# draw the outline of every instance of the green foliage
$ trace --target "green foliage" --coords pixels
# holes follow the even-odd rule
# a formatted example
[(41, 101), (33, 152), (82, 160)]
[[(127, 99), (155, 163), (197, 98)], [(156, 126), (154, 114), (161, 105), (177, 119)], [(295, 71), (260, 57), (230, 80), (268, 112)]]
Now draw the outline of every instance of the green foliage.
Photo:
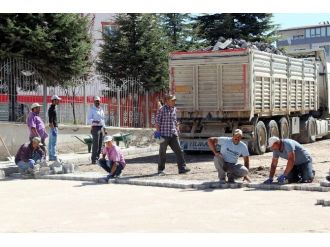
[(193, 26), (194, 22), (191, 14), (173, 13), (169, 13), (165, 14), (160, 14), (160, 23), (164, 30), (168, 41), (168, 50), (171, 51), (177, 50), (182, 51), (187, 51), (193, 49), (199, 48), (196, 35), (194, 32)]
[(273, 25), (271, 19), (273, 14), (263, 13), (223, 13), (219, 14), (215, 14), (196, 16), (196, 23), (194, 26), (198, 36), (203, 39), (205, 39), (205, 43), (213, 45), (216, 43), (220, 36), (227, 38), (237, 38), (244, 39), (248, 41), (259, 41), (270, 42), (274, 41), (274, 32), (276, 28), (276, 25)]
[(38, 71), (47, 79), (48, 83), (54, 83), (69, 80), (73, 77), (78, 77), (84, 74), (90, 66), (90, 62), (91, 38), (88, 32), (88, 18), (78, 14), (66, 14), (62, 13), (56, 14), (0, 14), (0, 59), (8, 57), (23, 57), (35, 65)]
[(116, 18), (116, 22), (119, 27), (109, 35), (103, 33), (104, 41), (100, 55), (100, 59), (97, 63), (97, 69), (102, 72), (109, 74), (118, 82), (121, 78), (130, 77), (140, 78), (146, 88), (157, 90), (166, 87), (168, 80), (168, 57), (167, 42), (163, 30), (159, 25), (159, 20), (157, 15), (153, 14), (119, 14)]

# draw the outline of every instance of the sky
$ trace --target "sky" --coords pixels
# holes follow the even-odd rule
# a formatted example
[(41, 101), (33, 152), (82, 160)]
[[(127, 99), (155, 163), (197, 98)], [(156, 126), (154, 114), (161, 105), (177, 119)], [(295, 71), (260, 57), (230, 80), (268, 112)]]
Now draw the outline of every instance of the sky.
[(316, 25), (324, 21), (329, 21), (330, 23), (330, 12), (328, 13), (274, 13), (273, 16), (273, 20), (274, 24), (281, 24), (280, 29), (310, 25)]

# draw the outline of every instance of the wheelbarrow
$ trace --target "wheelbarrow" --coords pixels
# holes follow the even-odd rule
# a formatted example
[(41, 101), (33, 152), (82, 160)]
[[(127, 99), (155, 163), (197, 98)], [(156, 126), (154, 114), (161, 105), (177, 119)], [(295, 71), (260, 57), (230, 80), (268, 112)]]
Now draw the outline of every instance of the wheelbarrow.
[(114, 141), (115, 141), (117, 146), (119, 146), (119, 142), (121, 141), (124, 142), (126, 148), (128, 148), (131, 141), (132, 134), (130, 133), (124, 133), (126, 134), (121, 133), (117, 133), (112, 136)]
[(88, 153), (91, 153), (91, 150), (93, 139), (91, 135), (89, 135), (89, 136), (82, 139), (77, 136), (73, 136), (83, 143), (87, 145), (88, 149)]

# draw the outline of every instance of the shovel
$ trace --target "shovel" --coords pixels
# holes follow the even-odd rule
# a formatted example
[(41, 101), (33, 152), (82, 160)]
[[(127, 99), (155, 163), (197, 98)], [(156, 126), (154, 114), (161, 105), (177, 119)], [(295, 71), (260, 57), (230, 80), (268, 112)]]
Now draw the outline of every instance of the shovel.
[(9, 157), (6, 158), (11, 162), (14, 162), (14, 158), (10, 153), (2, 137), (0, 135), (0, 139), (7, 152), (7, 155), (8, 153)]

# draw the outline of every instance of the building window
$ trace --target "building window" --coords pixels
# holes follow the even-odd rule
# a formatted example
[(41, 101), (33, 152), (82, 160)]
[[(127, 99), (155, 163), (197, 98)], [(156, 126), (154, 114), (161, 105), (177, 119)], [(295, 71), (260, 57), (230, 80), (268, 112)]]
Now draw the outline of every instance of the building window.
[(321, 37), (325, 37), (326, 35), (326, 29), (327, 28), (323, 27), (321, 29)]
[(299, 39), (303, 39), (304, 37), (304, 35), (293, 35), (293, 38), (294, 40)]
[(305, 34), (306, 38), (310, 38), (310, 29), (306, 29), (305, 32)]
[(329, 57), (330, 55), (330, 46), (328, 45), (324, 45), (326, 46), (320, 46), (320, 48), (324, 48), (326, 53), (326, 56)]
[(330, 27), (327, 27), (327, 36), (330, 36)]

